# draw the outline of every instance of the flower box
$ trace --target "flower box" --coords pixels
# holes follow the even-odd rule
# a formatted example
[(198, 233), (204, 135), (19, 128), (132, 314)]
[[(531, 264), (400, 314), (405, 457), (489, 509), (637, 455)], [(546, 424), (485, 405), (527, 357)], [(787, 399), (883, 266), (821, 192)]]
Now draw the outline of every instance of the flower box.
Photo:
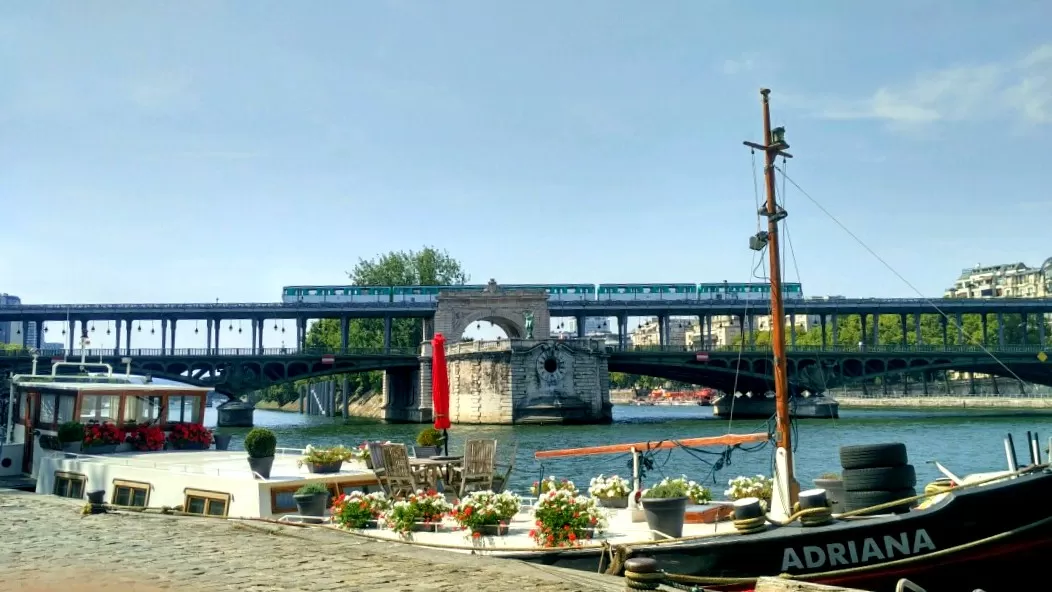
[(482, 536), (504, 536), (508, 534), (509, 528), (507, 524), (490, 524), (486, 525), (481, 525), (471, 531)]
[(609, 498), (597, 498), (601, 506), (605, 508), (618, 509), (624, 509), (628, 507), (628, 496), (623, 497)]
[(343, 461), (339, 461), (324, 463), (309, 462), (309, 461), (303, 463), (311, 474), (327, 474), (338, 473), (342, 469)]
[(436, 522), (432, 522), (428, 523), (415, 523), (409, 528), (410, 532), (437, 532), (440, 525), (440, 523)]

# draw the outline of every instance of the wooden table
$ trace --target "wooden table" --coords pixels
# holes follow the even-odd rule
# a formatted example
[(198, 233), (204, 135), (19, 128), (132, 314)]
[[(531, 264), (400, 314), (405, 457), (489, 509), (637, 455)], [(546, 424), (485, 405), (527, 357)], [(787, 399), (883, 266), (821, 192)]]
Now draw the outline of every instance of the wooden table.
[(437, 488), (438, 479), (442, 478), (447, 487), (452, 486), (452, 467), (458, 466), (462, 463), (463, 457), (457, 457), (421, 458), (410, 458), (410, 465), (413, 470), (423, 474), (426, 481), (430, 487)]

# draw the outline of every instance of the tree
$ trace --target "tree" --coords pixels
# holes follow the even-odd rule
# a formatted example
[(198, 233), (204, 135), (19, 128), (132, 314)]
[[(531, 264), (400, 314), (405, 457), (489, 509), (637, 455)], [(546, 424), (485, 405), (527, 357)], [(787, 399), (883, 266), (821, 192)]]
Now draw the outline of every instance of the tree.
[[(390, 252), (370, 260), (360, 259), (352, 271), (347, 273), (352, 285), (359, 286), (428, 286), (465, 284), (469, 278), (458, 261), (447, 253), (426, 245), (422, 250)], [(349, 348), (381, 348), (384, 343), (384, 321), (380, 319), (352, 319), (349, 323), (347, 341)], [(313, 347), (335, 349), (341, 346), (339, 319), (323, 319), (313, 324), (306, 335), (306, 347)], [(423, 319), (392, 319), (391, 347), (419, 348), (422, 339)], [(351, 392), (363, 393), (382, 389), (382, 372), (348, 374)]]

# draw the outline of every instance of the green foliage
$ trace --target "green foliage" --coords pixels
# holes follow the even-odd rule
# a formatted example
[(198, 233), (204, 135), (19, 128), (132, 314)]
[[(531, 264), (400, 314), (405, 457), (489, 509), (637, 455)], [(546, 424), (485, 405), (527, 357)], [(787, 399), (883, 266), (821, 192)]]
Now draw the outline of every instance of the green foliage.
[(294, 495), (308, 495), (329, 494), (330, 492), (326, 485), (320, 482), (311, 482), (301, 487), (295, 491)]
[(9, 343), (0, 343), (0, 351), (10, 351), (14, 352), (24, 349), (21, 345), (17, 344)]
[[(400, 251), (387, 253), (370, 260), (361, 259), (348, 275), (352, 285), (359, 286), (463, 285), (468, 279), (459, 262), (444, 251), (440, 251), (432, 247), (425, 247), (419, 251)], [(380, 319), (351, 319), (348, 325), (348, 348), (381, 348), (384, 342), (384, 321)], [(341, 346), (339, 319), (323, 319), (313, 324), (306, 335), (306, 347), (335, 349)], [(391, 346), (417, 348), (421, 344), (423, 328), (421, 319), (392, 319)], [(382, 390), (382, 373), (378, 372), (348, 374), (351, 396)], [(458, 339), (453, 336), (445, 336), (449, 339)]]
[(275, 434), (267, 428), (253, 428), (247, 435), (244, 442), (244, 447), (250, 457), (255, 458), (266, 458), (274, 456), (277, 442)]
[(58, 427), (57, 434), (59, 441), (65, 443), (82, 442), (86, 433), (83, 425), (77, 422), (67, 422), (62, 424)]
[(442, 432), (432, 427), (427, 427), (420, 431), (417, 436), (416, 441), (417, 445), (422, 446), (437, 446), (441, 445), (443, 438)]

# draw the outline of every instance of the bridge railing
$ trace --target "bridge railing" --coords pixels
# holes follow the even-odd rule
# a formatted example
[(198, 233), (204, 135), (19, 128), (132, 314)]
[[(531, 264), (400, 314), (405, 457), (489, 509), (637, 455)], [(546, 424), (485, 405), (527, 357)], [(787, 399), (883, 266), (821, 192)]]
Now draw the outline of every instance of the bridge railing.
[[(847, 345), (787, 345), (786, 349), (790, 352), (840, 353), (971, 353), (983, 354), (987, 352), (994, 353), (1039, 353), (1046, 350), (1052, 358), (1052, 344), (985, 345), (963, 345), (899, 344), (851, 346)], [(721, 346), (709, 349), (676, 345), (632, 345), (620, 348), (612, 347), (615, 351), (629, 352), (718, 353), (732, 354), (741, 351), (752, 354), (760, 352), (774, 352), (769, 345), (741, 345)]]
[(50, 311), (115, 310), (153, 309), (178, 311), (188, 309), (272, 309), (276, 311), (339, 307), (351, 309), (356, 308), (408, 308), (427, 309), (436, 307), (435, 302), (302, 302), (288, 303), (278, 302), (256, 303), (216, 303), (131, 303), (109, 304), (42, 304), (20, 305), (0, 305), (0, 312), (24, 312), (28, 313)]
[(145, 357), (210, 357), (214, 356), (247, 357), (261, 357), (322, 356), (326, 355), (341, 356), (351, 356), (416, 355), (415, 348), (392, 347), (388, 349), (382, 348), (349, 348), (345, 350), (324, 348), (266, 348), (262, 349), (244, 348), (189, 348), (176, 350), (153, 348), (109, 348), (79, 349), (6, 350), (0, 351), (0, 357), (27, 357), (35, 353), (40, 358), (66, 357), (70, 361), (78, 361), (82, 355), (88, 360), (101, 358), (124, 357), (138, 358)]

